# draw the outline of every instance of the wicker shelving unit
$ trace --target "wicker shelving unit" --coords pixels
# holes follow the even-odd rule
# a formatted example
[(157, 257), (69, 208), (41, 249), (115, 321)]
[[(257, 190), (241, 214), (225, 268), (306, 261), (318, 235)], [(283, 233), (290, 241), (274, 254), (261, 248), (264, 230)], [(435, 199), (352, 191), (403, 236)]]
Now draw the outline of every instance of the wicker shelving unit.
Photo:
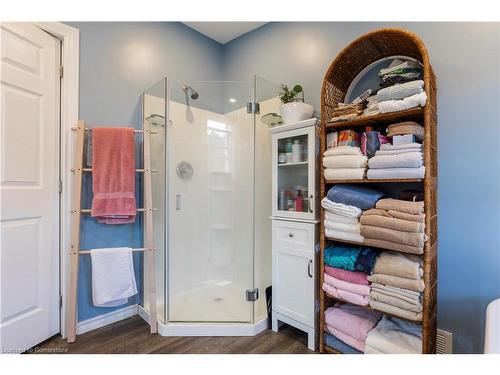
[[(425, 218), (425, 232), (429, 239), (425, 244), (423, 256), (425, 289), (423, 293), (422, 353), (436, 353), (437, 269), (437, 132), (436, 81), (424, 43), (414, 34), (402, 29), (387, 28), (377, 30), (364, 35), (347, 45), (338, 55), (327, 70), (322, 86), (321, 101), (321, 123), (320, 138), (321, 156), (326, 148), (326, 136), (331, 131), (343, 129), (353, 129), (376, 125), (382, 126), (401, 121), (416, 121), (424, 126), (424, 164), (426, 169), (424, 179), (366, 180), (349, 180), (325, 181), (322, 168), (320, 182), (320, 198), (324, 197), (332, 184), (348, 183), (373, 184), (397, 184), (402, 187), (408, 184), (420, 185), (424, 192)], [(351, 84), (364, 69), (373, 63), (394, 56), (408, 56), (423, 63), (424, 86), (427, 96), (426, 107), (359, 118), (341, 123), (327, 123), (332, 116), (332, 111), (344, 98)], [(336, 301), (322, 291), (324, 268), (323, 259), (324, 249), (329, 242), (359, 244), (347, 241), (333, 240), (325, 237), (324, 226), (324, 209), (321, 209), (320, 250), (320, 353), (340, 353), (324, 344), (324, 311)]]

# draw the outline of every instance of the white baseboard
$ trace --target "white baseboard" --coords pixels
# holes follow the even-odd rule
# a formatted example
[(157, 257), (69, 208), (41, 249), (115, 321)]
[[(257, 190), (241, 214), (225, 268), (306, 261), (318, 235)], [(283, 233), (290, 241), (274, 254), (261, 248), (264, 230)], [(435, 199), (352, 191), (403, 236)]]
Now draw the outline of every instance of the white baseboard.
[[(166, 324), (158, 323), (158, 333), (162, 336), (254, 336), (262, 332), (268, 328), (268, 320), (265, 318), (254, 324), (244, 323), (172, 323)], [(138, 306), (138, 315), (147, 322), (149, 321), (149, 312), (141, 306)]]
[(133, 316), (138, 314), (138, 304), (134, 305), (131, 305), (115, 311), (91, 318), (87, 320), (79, 322), (77, 326), (77, 334), (82, 334), (96, 329), (119, 321)]

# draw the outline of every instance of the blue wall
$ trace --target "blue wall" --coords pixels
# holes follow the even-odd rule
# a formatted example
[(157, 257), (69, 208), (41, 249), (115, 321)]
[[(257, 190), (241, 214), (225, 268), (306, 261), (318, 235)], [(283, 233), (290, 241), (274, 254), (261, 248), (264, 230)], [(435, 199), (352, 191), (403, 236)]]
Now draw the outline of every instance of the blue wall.
[(348, 43), (364, 33), (380, 27), (396, 26), (403, 27), (418, 34), (427, 46), (438, 81), (439, 211), (438, 296), (438, 327), (454, 332), (454, 352), (482, 352), (485, 311), (488, 302), (500, 296), (500, 129), (499, 125), (500, 89), (500, 27), (498, 23), (270, 23), (233, 41), (224, 46), (224, 79), (245, 79), (257, 74), (279, 83), (301, 83), (305, 90), (307, 100), (319, 110), (321, 83), (327, 68), (338, 52)]
[[(143, 91), (165, 76), (173, 77), (177, 80), (190, 82), (196, 80), (220, 80), (222, 76), (222, 46), (214, 41), (180, 23), (155, 23), (89, 22), (77, 23), (67, 22), (67, 24), (80, 30), (80, 98), (79, 117), (84, 120), (89, 127), (100, 125), (141, 127), (141, 112), (140, 97)], [(104, 226), (87, 216), (83, 218), (81, 228), (81, 247), (85, 249), (116, 246), (142, 247), (141, 214), (138, 214), (137, 223), (128, 225)], [(97, 308), (92, 305), (90, 265), (90, 256), (82, 256), (80, 262), (78, 297), (78, 320), (82, 321), (112, 311), (118, 308)], [(139, 285), (139, 295), (130, 299), (129, 304), (139, 303), (142, 287), (142, 255), (135, 254), (136, 277)], [(84, 207), (91, 207), (91, 179), (85, 179), (84, 184), (83, 201)], [(138, 188), (137, 197), (139, 202), (140, 192)], [(136, 186), (141, 187), (139, 178)], [(142, 161), (137, 160), (138, 167)]]

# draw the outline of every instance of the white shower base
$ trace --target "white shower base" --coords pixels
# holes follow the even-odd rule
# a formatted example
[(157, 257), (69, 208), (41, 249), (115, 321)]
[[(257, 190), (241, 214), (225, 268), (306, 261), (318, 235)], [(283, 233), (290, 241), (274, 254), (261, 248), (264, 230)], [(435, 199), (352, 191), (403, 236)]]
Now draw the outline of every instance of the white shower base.
[[(253, 336), (268, 328), (268, 322), (266, 318), (252, 325), (253, 304), (245, 299), (246, 288), (230, 283), (211, 281), (202, 287), (173, 295), (170, 299), (169, 322), (165, 324), (158, 322), (158, 333), (163, 336)], [(149, 314), (143, 307), (139, 305), (139, 314), (144, 320), (148, 320)]]

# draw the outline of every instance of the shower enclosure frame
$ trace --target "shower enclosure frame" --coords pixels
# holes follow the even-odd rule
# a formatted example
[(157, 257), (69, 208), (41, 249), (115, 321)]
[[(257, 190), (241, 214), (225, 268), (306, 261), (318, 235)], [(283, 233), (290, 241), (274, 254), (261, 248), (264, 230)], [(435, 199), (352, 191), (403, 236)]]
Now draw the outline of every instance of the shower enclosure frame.
[[(164, 158), (164, 178), (165, 189), (162, 193), (166, 208), (163, 217), (164, 222), (163, 241), (165, 247), (161, 259), (157, 259), (158, 263), (163, 265), (164, 270), (162, 279), (158, 281), (163, 283), (163, 295), (163, 299), (161, 315), (158, 319), (158, 333), (163, 336), (253, 336), (268, 328), (268, 319), (266, 315), (256, 322), (256, 301), (252, 301), (252, 318), (250, 322), (171, 322), (169, 311), (169, 278), (170, 274), (169, 263), (169, 254), (171, 250), (169, 245), (170, 219), (169, 211), (175, 207), (170, 207), (170, 197), (172, 193), (170, 179), (172, 175), (169, 164), (169, 133), (167, 128), (173, 125), (170, 106), (171, 98), (170, 80), (166, 77), (155, 84), (163, 82), (164, 114), (165, 119), (164, 124), (165, 129), (163, 139), (165, 149)], [(255, 221), (256, 171), (256, 113), (249, 113), (252, 115), (253, 137), (253, 164), (252, 178), (253, 186), (252, 227), (252, 263), (251, 267), (252, 287), (256, 289), (256, 266), (255, 262), (256, 256), (255, 229), (256, 225)], [(139, 305), (139, 315), (145, 320), (149, 319), (147, 296), (145, 296), (143, 306)], [(254, 76), (253, 82), (247, 82), (252, 85), (252, 103), (254, 109), (257, 102), (257, 83), (258, 77)], [(142, 96), (142, 120), (146, 122), (145, 113), (146, 90)], [(197, 81), (201, 83), (238, 83), (244, 81)], [(266, 296), (263, 289), (258, 291), (262, 300)], [(269, 256), (272, 250), (269, 246)]]

